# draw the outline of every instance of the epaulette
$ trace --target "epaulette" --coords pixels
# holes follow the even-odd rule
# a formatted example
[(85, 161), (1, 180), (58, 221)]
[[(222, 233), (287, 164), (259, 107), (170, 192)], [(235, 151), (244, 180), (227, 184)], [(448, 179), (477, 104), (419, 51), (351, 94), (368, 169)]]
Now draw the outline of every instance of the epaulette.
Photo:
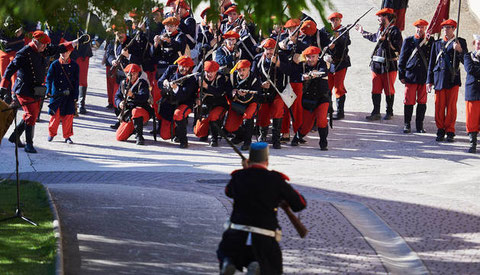
[(231, 175), (232, 175), (244, 169), (238, 169), (233, 171), (232, 170)]
[(281, 177), (286, 181), (290, 181), (290, 178), (286, 175), (283, 173), (276, 171), (272, 170), (275, 172), (279, 174), (280, 174)]

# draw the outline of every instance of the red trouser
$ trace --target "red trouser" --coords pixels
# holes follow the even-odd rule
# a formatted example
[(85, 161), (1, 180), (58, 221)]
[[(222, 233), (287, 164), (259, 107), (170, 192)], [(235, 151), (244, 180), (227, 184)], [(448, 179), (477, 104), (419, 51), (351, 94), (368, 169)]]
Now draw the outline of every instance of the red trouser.
[(211, 110), (206, 118), (199, 119), (196, 124), (194, 128), (194, 134), (198, 137), (206, 137), (208, 134), (209, 126), (209, 122), (213, 122), (217, 121), (222, 117), (223, 117), (226, 111), (226, 109), (225, 108), (221, 106), (217, 106)]
[(129, 122), (122, 122), (116, 132), (116, 139), (119, 141), (123, 141), (127, 140), (132, 133), (133, 133), (134, 129), (133, 119), (143, 117), (143, 121), (144, 123), (148, 121), (149, 119), (149, 113), (144, 109), (140, 107), (139, 107), (132, 109), (132, 117)]
[(257, 103), (250, 103), (247, 107), (245, 112), (243, 115), (239, 115), (237, 112), (233, 111), (231, 107), (229, 109), (225, 125), (225, 129), (229, 132), (234, 132), (238, 130), (244, 119), (252, 119), (254, 116), (256, 112), (257, 107)]
[(74, 115), (73, 114), (61, 116), (60, 113), (60, 109), (57, 109), (57, 110), (54, 115), (51, 116), (48, 128), (49, 136), (53, 137), (57, 135), (57, 132), (60, 122), (62, 123), (62, 127), (63, 137), (66, 139), (72, 136), (73, 136), (73, 119)]
[(146, 72), (151, 86), (152, 88), (151, 92), (153, 99), (153, 106), (157, 119), (161, 119), (160, 115), (158, 113), (158, 108), (159, 102), (162, 96), (161, 95), (161, 91), (157, 84), (156, 78), (156, 70), (152, 72)]
[[(12, 51), (7, 53), (3, 51), (0, 50), (0, 76), (3, 77), (7, 67), (14, 58), (16, 54), (16, 51)], [(13, 88), (14, 81), (15, 83), (17, 73), (16, 73), (12, 76), (11, 80), (12, 86)]]
[(111, 66), (106, 66), (106, 77), (107, 91), (108, 103), (114, 105), (115, 100), (114, 99), (116, 91), (115, 88), (115, 84), (116, 80), (115, 76), (111, 77), (109, 77)]
[(329, 104), (330, 103), (326, 102), (321, 104), (312, 112), (305, 110), (303, 112), (303, 123), (299, 130), (300, 134), (305, 135), (309, 133), (313, 126), (316, 118), (318, 128), (324, 128), (328, 126), (328, 119), (327, 119)]
[[(372, 72), (372, 94), (381, 94), (383, 89), (385, 91), (385, 95), (394, 95), (395, 93), (394, 83), (397, 75), (397, 71), (394, 71), (390, 72), (381, 74), (377, 74), (374, 72)], [(388, 74), (388, 79), (387, 77)]]
[(437, 90), (435, 92), (435, 119), (436, 125), (438, 129), (445, 129), (445, 132), (450, 132), (455, 133), (455, 125), (457, 114), (457, 102), (458, 96), (459, 86), (455, 86), (449, 89)]
[(76, 59), (76, 63), (79, 65), (79, 86), (84, 87), (88, 87), (88, 77), (89, 61), (89, 57), (80, 57)]
[[(115, 95), (118, 90), (120, 86), (120, 84), (115, 81), (114, 82), (114, 91), (113, 95), (114, 93), (114, 99), (115, 97)], [(115, 98), (114, 101), (113, 103), (115, 107), (117, 107), (115, 101)]]
[(38, 116), (40, 112), (40, 102), (39, 100), (35, 102), (35, 99), (31, 97), (19, 95), (17, 93), (17, 98), (19, 102), (22, 106), (23, 111), (24, 109), (23, 119), (26, 123), (26, 124), (30, 126), (34, 126), (36, 122)]
[(175, 121), (180, 121), (187, 118), (188, 116), (192, 111), (192, 110), (188, 105), (182, 104), (177, 107), (174, 112), (173, 119)]
[(345, 75), (346, 77), (347, 68), (345, 68), (333, 74), (328, 72), (328, 81), (329, 89), (333, 92), (334, 92), (336, 98), (340, 98), (341, 97), (347, 93), (346, 89), (344, 85)]
[(281, 97), (277, 94), (274, 99), (275, 100), (271, 103), (264, 103), (260, 104), (260, 105), (257, 124), (261, 127), (266, 127), (270, 125), (270, 119), (278, 119), (283, 117), (284, 113), (284, 106), (286, 107)]
[[(303, 87), (303, 83), (290, 83), (297, 97), (296, 99), (290, 108), (294, 116), (294, 120), (292, 123), (293, 131), (296, 133), (302, 124), (303, 118), (302, 96), (303, 92), (302, 93)], [(284, 113), (282, 122), (282, 126), (281, 133), (290, 133), (290, 112), (285, 104), (284, 106)]]
[(405, 95), (404, 104), (407, 105), (415, 105), (415, 101), (419, 104), (426, 104), (427, 100), (426, 84), (414, 84), (406, 83), (405, 86)]
[(475, 132), (479, 132), (480, 128), (480, 101), (466, 101), (466, 127), (467, 133)]

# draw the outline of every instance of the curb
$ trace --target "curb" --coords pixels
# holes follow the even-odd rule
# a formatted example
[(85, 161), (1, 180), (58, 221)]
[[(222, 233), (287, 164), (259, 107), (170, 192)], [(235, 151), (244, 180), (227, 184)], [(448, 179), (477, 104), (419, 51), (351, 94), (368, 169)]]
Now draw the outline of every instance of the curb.
[(55, 266), (55, 274), (58, 275), (64, 275), (63, 257), (62, 236), (60, 224), (60, 221), (57, 209), (50, 192), (47, 186), (43, 185), (46, 191), (48, 198), (48, 202), (53, 215), (53, 225), (54, 235), (56, 239), (57, 246), (57, 250), (55, 262), (56, 262)]

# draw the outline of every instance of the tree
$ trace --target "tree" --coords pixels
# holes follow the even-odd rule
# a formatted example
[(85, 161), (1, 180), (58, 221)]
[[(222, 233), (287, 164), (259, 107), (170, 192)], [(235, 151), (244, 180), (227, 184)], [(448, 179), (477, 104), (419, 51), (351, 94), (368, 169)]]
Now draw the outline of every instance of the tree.
[[(92, 0), (88, 1), (80, 0), (0, 0), (0, 21), (4, 27), (19, 25), (27, 20), (31, 22), (47, 22), (52, 26), (58, 25), (62, 26), (76, 22), (76, 27), (80, 29), (85, 28), (82, 19), (87, 12), (92, 12), (97, 15), (107, 25), (114, 24), (116, 20), (122, 20), (124, 15), (135, 9), (137, 14), (142, 15), (149, 14), (152, 8), (160, 5), (160, 1), (152, 0)], [(303, 0), (237, 0), (236, 3), (243, 14), (250, 15), (252, 20), (263, 30), (269, 29), (274, 23), (285, 22), (286, 17), (282, 12), (286, 4), (289, 9), (289, 14), (295, 17), (300, 16), (303, 10), (308, 10), (307, 1)], [(333, 10), (333, 6), (329, 0), (310, 0), (313, 6), (316, 10), (310, 12), (319, 14), (325, 24), (327, 23), (325, 18), (326, 6)], [(209, 0), (211, 9), (207, 18), (218, 18), (215, 11), (224, 0)], [(207, 2), (200, 0), (186, 0), (194, 10), (202, 2)]]

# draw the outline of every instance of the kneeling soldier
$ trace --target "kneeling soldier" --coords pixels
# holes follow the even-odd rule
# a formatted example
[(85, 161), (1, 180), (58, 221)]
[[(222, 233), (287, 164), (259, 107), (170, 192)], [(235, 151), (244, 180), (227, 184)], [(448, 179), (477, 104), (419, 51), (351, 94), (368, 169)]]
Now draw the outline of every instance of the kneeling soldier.
[(130, 64), (123, 69), (127, 77), (126, 80), (123, 80), (115, 96), (115, 100), (116, 106), (119, 106), (120, 112), (119, 119), (121, 123), (116, 133), (116, 139), (119, 141), (125, 141), (135, 130), (136, 136), (136, 145), (144, 145), (143, 130), (143, 124), (149, 120), (150, 116), (153, 111), (148, 101), (150, 95), (148, 79), (145, 73), (143, 73), (140, 66), (136, 64)]
[[(251, 144), (249, 159), (242, 163), (244, 169), (234, 171), (231, 175), (232, 177), (225, 189), (226, 195), (234, 200), (231, 216), (217, 251), (217, 256), (220, 262), (221, 274), (234, 274), (236, 269), (241, 270), (248, 265), (248, 274), (283, 274), (281, 248), (278, 243), (281, 233), (277, 217), (277, 212), (281, 203), (285, 202), (296, 212), (303, 210), (307, 206), (304, 198), (286, 182), (290, 179), (285, 175), (279, 172), (267, 169), (269, 163), (268, 158), (268, 144), (263, 142)], [(258, 264), (260, 269), (258, 273)]]

